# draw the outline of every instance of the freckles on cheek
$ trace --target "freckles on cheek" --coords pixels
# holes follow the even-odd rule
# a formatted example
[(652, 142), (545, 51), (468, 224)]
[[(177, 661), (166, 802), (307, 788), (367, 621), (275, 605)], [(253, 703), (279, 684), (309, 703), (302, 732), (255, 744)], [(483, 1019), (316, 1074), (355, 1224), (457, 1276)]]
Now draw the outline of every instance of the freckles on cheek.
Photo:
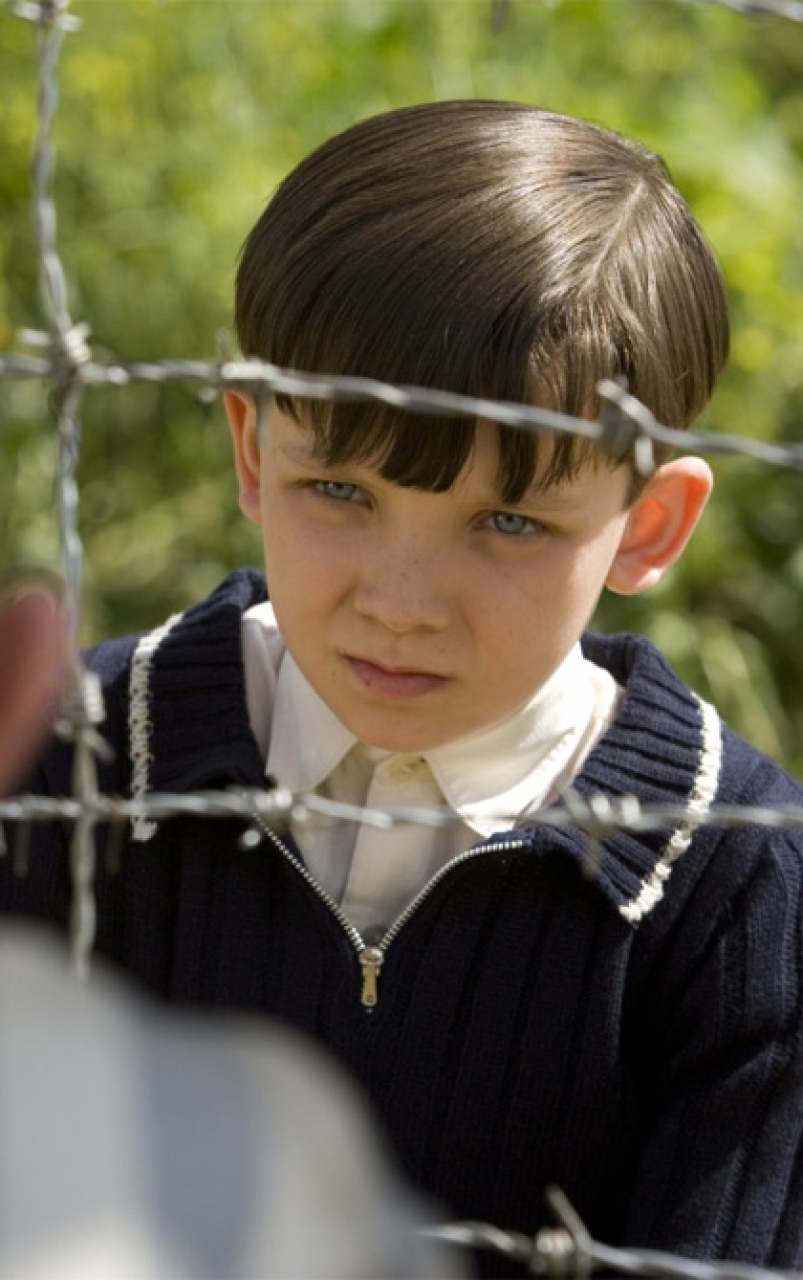
[(548, 562), (544, 559), (524, 572), (517, 573), (503, 570), (492, 575), (487, 584), (488, 589), (486, 595), (487, 607), (491, 607), (495, 597), (499, 600), (500, 608), (507, 604), (525, 608), (542, 607), (545, 602), (556, 602), (565, 592), (574, 572), (571, 557), (567, 555), (554, 555)]

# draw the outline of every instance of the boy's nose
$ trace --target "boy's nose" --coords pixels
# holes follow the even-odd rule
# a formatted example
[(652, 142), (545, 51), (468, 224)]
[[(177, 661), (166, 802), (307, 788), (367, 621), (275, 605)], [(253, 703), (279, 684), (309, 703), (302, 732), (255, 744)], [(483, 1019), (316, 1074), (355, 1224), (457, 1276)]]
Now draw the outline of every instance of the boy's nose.
[(421, 548), (397, 548), (373, 556), (363, 565), (353, 597), (354, 608), (358, 614), (379, 623), (389, 631), (400, 633), (420, 628), (441, 631), (449, 624), (449, 605), (435, 561)]

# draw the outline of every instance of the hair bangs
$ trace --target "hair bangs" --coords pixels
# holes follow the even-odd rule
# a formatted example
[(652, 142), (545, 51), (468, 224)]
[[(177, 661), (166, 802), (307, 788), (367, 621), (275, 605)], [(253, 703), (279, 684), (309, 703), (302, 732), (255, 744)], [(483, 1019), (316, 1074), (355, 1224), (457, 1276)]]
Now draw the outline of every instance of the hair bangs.
[[(366, 377), (396, 386), (410, 386), (514, 403), (529, 403), (531, 335), (528, 326), (517, 323), (500, 327), (497, 308), (423, 305), (384, 309), (382, 316), (372, 317), (364, 291), (350, 286), (344, 279), (337, 293), (337, 317), (328, 314), (326, 300), (317, 310), (314, 324), (303, 326), (284, 316), (294, 340), (290, 349), (277, 341), (274, 346), (290, 367)], [(372, 463), (386, 480), (407, 487), (443, 493), (453, 486), (472, 455), (477, 421), (467, 416), (433, 412), (414, 412), (375, 402), (322, 401), (282, 395), (276, 397), (277, 406), (313, 431), (321, 459), (331, 466), (352, 462)], [(499, 491), (506, 502), (516, 502), (531, 485), (538, 465), (538, 439), (531, 431), (500, 427)], [(442, 297), (449, 298), (454, 291), (444, 288)]]
[[(551, 325), (534, 335), (528, 326), (516, 325), (521, 349), (513, 359), (498, 336), (484, 362), (475, 350), (453, 351), (438, 367), (439, 379), (421, 377), (421, 354), (413, 371), (397, 358), (379, 374), (373, 359), (370, 376), (393, 385), (425, 386), (551, 410), (581, 419), (595, 418), (602, 407), (595, 385), (603, 378), (629, 377), (632, 362), (623, 346), (613, 341), (607, 325), (585, 307), (583, 316), (563, 317), (558, 337)], [(406, 487), (442, 493), (452, 487), (471, 457), (477, 421), (468, 417), (406, 411), (377, 402), (325, 401), (277, 394), (276, 406), (313, 431), (320, 460), (331, 466), (360, 462), (374, 465), (385, 480)], [(595, 441), (580, 435), (499, 424), (498, 489), (505, 503), (517, 504), (535, 481), (543, 454), (538, 444), (547, 437), (546, 463), (537, 483), (540, 488), (571, 482), (586, 465), (596, 466), (601, 458), (614, 467), (623, 460), (606, 455)], [(294, 367), (344, 365), (346, 369), (365, 369), (358, 344), (344, 352), (341, 328), (338, 350), (323, 355), (301, 352), (293, 359)], [(409, 344), (397, 343), (386, 325), (387, 352), (410, 351)]]
[(328, 466), (341, 466), (356, 463), (373, 465), (384, 479), (404, 487), (443, 493), (452, 487), (469, 459), (473, 448), (475, 424), (472, 419), (408, 413), (379, 404), (330, 403), (277, 396), (276, 405), (314, 433), (316, 455)]

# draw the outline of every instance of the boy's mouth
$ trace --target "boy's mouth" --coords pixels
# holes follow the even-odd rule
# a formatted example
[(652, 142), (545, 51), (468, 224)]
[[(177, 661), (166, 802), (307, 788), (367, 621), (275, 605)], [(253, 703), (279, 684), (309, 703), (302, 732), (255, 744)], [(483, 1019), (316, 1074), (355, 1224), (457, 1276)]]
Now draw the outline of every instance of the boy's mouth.
[(446, 677), (423, 671), (408, 669), (390, 669), (364, 658), (344, 654), (348, 666), (361, 684), (371, 692), (387, 698), (400, 700), (413, 699), (442, 688), (447, 681)]

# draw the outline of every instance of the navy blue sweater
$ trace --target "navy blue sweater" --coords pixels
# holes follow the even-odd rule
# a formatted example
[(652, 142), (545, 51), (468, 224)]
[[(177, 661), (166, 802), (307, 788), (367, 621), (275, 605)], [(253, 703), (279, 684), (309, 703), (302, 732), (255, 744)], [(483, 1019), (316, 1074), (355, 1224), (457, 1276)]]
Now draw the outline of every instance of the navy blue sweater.
[[(803, 947), (800, 833), (678, 827), (644, 835), (618, 833), (605, 841), (597, 878), (584, 878), (585, 841), (578, 831), (537, 828), (504, 834), (455, 861), (431, 883), (395, 935), (386, 940), (375, 1009), (362, 1005), (361, 943), (309, 878), (299, 852), (285, 836), (243, 851), (235, 821), (173, 818), (127, 842), (119, 871), (97, 866), (98, 949), (143, 984), (173, 1002), (242, 1008), (277, 1015), (326, 1044), (366, 1086), (407, 1175), (452, 1214), (531, 1233), (547, 1221), (542, 1189), (553, 1182), (563, 1188), (596, 1237), (611, 1243), (638, 1243), (700, 1256), (787, 1266), (803, 1265)], [(135, 785), (158, 791), (265, 785), (263, 763), (247, 721), (241, 648), (241, 614), (266, 592), (260, 575), (243, 571), (145, 645), (132, 638), (101, 645), (88, 659), (103, 678), (114, 761), (103, 767), (103, 789), (130, 795), (132, 783), (131, 669), (135, 652)], [(800, 805), (802, 792), (780, 769), (731, 733), (676, 677), (650, 643), (632, 636), (586, 637), (586, 651), (627, 689), (616, 721), (588, 758), (575, 787), (580, 796), (635, 794), (643, 802)], [(7, 910), (66, 921), (70, 896), (65, 831), (56, 824), (36, 828), (27, 876), (0, 870), (0, 904)], [(56, 794), (69, 790), (69, 754), (55, 746), (35, 784)]]

